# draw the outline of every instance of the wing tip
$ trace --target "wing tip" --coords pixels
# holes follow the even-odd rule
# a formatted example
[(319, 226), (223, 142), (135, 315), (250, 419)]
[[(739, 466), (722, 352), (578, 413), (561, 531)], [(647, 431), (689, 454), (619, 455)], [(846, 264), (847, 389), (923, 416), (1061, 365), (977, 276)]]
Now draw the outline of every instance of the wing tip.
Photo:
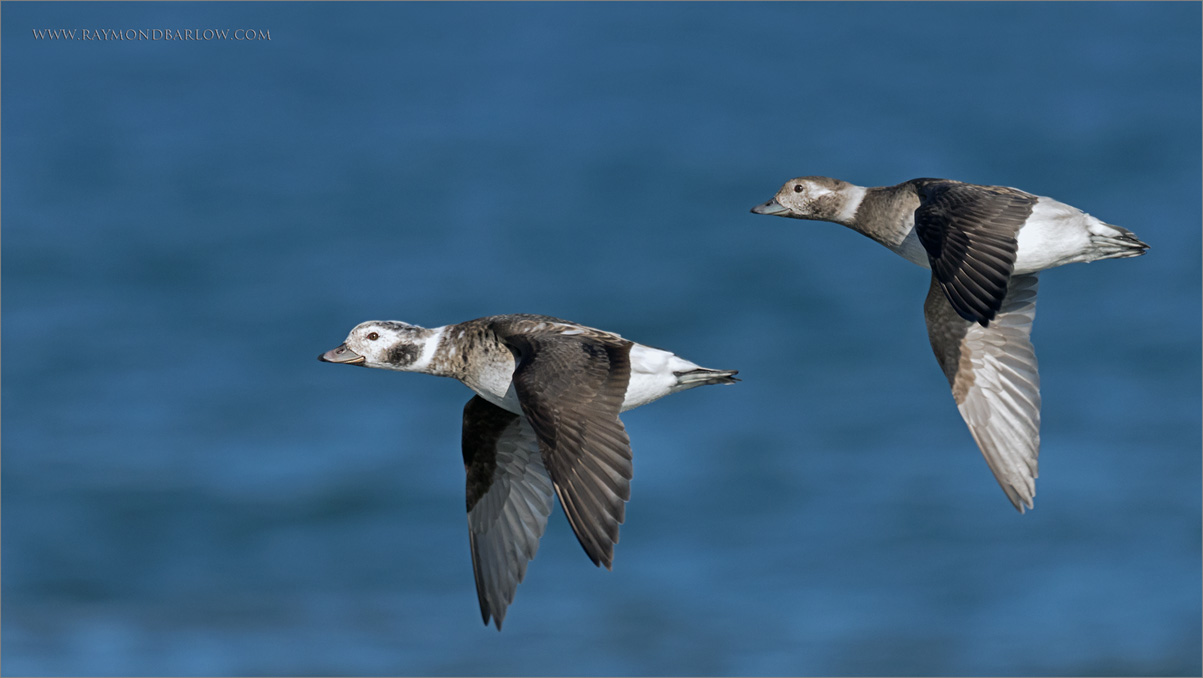
[(604, 567), (606, 570), (613, 571), (613, 560), (614, 556), (612, 543), (608, 548), (602, 548), (596, 553), (587, 546), (581, 540), (580, 542), (585, 551), (587, 556), (596, 567)]
[(494, 610), (482, 592), (478, 592), (482, 620), (485, 627), (489, 626), (491, 621), (498, 631), (501, 631), (507, 608), (505, 604), (501, 605), (499, 610)]
[(1018, 488), (1003, 486), (1004, 489), (1009, 499), (1017, 511), (1022, 515), (1028, 510), (1034, 510), (1034, 499), (1035, 493), (1034, 488), (1030, 488), (1030, 492), (1025, 491), (1021, 492)]

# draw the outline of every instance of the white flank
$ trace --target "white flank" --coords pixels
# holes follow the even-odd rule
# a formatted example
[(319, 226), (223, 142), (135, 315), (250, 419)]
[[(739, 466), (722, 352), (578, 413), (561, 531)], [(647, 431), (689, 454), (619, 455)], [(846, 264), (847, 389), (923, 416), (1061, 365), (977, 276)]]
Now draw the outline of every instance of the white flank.
[(1090, 226), (1102, 223), (1078, 209), (1047, 197), (1039, 197), (1030, 216), (1017, 237), (1017, 254), (1014, 274), (1032, 273), (1068, 263), (1090, 260)]
[(676, 372), (684, 372), (699, 368), (699, 366), (672, 353), (635, 343), (630, 350), (631, 374), (622, 409), (624, 411), (646, 404), (675, 392), (679, 386)]

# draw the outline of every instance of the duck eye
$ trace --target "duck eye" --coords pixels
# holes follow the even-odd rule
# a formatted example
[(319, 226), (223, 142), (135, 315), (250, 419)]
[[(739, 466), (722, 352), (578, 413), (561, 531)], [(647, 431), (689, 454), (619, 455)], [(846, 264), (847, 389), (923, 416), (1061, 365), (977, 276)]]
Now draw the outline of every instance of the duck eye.
[(372, 332), (367, 335), (367, 339), (371, 341), (375, 341), (379, 338), (379, 334), (376, 332)]
[(794, 192), (797, 193), (801, 193), (803, 190), (803, 186), (800, 184), (795, 184), (793, 187)]

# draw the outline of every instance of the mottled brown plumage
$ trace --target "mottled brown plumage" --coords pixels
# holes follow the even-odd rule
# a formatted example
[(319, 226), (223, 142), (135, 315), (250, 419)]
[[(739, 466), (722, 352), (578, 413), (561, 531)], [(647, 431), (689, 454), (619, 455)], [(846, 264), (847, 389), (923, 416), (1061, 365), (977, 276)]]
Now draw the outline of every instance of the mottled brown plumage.
[(1069, 263), (1140, 256), (1148, 247), (1126, 229), (1106, 223), (1064, 203), (1009, 187), (970, 184), (946, 179), (915, 179), (891, 186), (863, 187), (834, 179), (810, 176), (788, 180), (772, 199), (751, 209), (754, 213), (835, 222), (868, 236), (910, 261), (932, 269), (932, 280), (924, 307), (931, 347), (949, 382), (960, 411), (999, 484), (1018, 511), (1033, 507), (1039, 448), (1040, 397), (1036, 358), (1029, 338), (1036, 304), (1037, 275), (1044, 270)]
[(611, 568), (633, 473), (631, 445), (618, 414), (669, 394), (707, 384), (735, 383), (734, 372), (703, 368), (666, 351), (637, 344), (618, 335), (547, 316), (518, 314), (486, 317), (431, 330), (391, 320), (360, 323), (341, 346), (320, 356), (321, 360), (454, 377), (478, 393), (464, 407), (462, 442), (471, 553), (483, 622), (493, 621), (498, 629), (536, 551), (555, 497), (559, 498), (578, 541), (594, 564)]

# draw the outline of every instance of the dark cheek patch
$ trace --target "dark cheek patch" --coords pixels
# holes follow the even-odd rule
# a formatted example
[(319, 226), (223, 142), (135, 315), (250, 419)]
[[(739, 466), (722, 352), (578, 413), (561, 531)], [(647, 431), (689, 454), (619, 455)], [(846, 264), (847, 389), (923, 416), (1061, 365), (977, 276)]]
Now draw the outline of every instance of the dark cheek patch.
[(411, 364), (419, 357), (419, 351), (418, 347), (412, 344), (400, 344), (390, 349), (387, 355), (387, 362), (400, 366)]
[(814, 199), (807, 206), (812, 215), (824, 217), (833, 217), (837, 215), (841, 206), (841, 198), (837, 195), (831, 194), (827, 194)]

